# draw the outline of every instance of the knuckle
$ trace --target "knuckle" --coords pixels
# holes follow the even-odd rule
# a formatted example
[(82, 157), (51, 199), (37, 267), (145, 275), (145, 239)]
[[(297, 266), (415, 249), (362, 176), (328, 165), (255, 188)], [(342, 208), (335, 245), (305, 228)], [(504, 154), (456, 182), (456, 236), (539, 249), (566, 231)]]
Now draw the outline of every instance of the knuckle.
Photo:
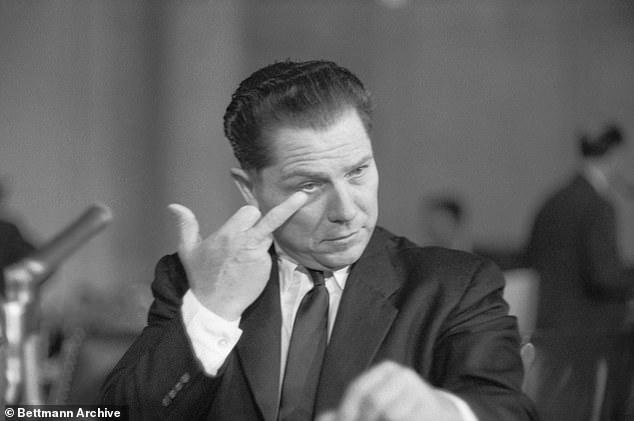
[(255, 233), (251, 231), (246, 231), (232, 238), (231, 244), (234, 251), (242, 251), (246, 252), (259, 251), (262, 247), (263, 242), (263, 238)]
[(239, 210), (240, 215), (246, 220), (248, 221), (255, 220), (259, 219), (261, 217), (261, 213), (258, 208), (252, 205), (244, 205), (246, 206), (242, 206)]
[(397, 363), (391, 360), (386, 360), (380, 364), (384, 369), (390, 371), (394, 371), (400, 367)]
[(232, 257), (233, 262), (238, 265), (242, 265), (249, 264), (253, 262), (255, 257), (253, 253), (249, 250), (241, 250), (241, 251), (234, 253)]
[(247, 251), (254, 251), (258, 250), (263, 247), (262, 246), (262, 242), (259, 238), (251, 237), (244, 243), (244, 249)]
[(380, 412), (381, 408), (380, 399), (372, 393), (367, 393), (369, 394), (364, 395), (360, 401), (362, 406), (371, 412), (376, 413)]
[(422, 377), (415, 371), (409, 368), (401, 368), (398, 374), (400, 378), (401, 378), (405, 381), (413, 385), (416, 385), (420, 383), (424, 383)]
[(223, 232), (218, 232), (217, 234), (210, 238), (210, 242), (216, 247), (223, 249), (229, 249), (233, 242), (233, 237), (229, 233)]
[(248, 249), (258, 249), (264, 246), (268, 246), (273, 240), (273, 235), (270, 233), (261, 233), (251, 232), (248, 238), (246, 243)]
[(366, 384), (363, 380), (363, 378), (358, 378), (350, 384), (346, 392), (346, 397), (353, 400), (362, 401), (367, 399), (367, 388)]
[(361, 414), (368, 415), (363, 418), (371, 418), (381, 420), (391, 420), (390, 408), (388, 404), (388, 400), (382, 397), (382, 395), (377, 393), (368, 393), (364, 398), (360, 400), (360, 406)]

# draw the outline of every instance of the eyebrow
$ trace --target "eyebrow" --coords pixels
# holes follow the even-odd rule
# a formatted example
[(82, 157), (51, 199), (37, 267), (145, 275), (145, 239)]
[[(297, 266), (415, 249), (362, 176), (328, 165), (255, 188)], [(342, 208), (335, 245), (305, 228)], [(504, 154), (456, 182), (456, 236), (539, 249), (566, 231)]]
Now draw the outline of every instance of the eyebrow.
[[(299, 178), (318, 179), (325, 178), (326, 174), (322, 172), (306, 170), (301, 167), (281, 176), (281, 181), (286, 181), (293, 178)], [(367, 164), (373, 160), (374, 158), (373, 154), (368, 154), (355, 163), (345, 168), (345, 174), (352, 170), (359, 167)]]

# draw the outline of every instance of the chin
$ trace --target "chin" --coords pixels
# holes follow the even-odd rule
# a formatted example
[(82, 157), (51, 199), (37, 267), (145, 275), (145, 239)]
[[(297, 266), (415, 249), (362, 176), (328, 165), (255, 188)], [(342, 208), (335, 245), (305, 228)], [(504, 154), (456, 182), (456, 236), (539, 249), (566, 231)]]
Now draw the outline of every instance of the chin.
[(325, 253), (316, 260), (321, 264), (331, 270), (336, 270), (353, 264), (359, 259), (365, 248), (365, 245), (359, 245), (344, 250)]

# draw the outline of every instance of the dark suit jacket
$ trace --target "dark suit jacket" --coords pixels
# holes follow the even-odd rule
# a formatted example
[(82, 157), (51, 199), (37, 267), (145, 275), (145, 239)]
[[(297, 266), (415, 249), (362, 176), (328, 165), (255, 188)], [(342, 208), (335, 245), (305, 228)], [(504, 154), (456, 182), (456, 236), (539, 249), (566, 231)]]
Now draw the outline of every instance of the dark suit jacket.
[[(508, 307), (502, 298), (503, 280), (495, 266), (470, 254), (437, 248), (420, 248), (403, 238), (396, 237), (378, 227), (363, 255), (351, 270), (342, 298), (325, 359), (316, 401), (317, 412), (336, 406), (350, 381), (375, 363), (387, 359), (412, 367), (424, 378), (436, 386), (450, 390), (468, 402), (481, 421), (496, 420), (510, 421), (536, 419), (531, 403), (520, 391), (522, 369), (516, 320), (507, 315)], [(132, 419), (211, 420), (274, 420), (279, 381), (280, 313), (277, 269), (274, 264), (271, 278), (262, 294), (244, 313), (241, 320), (242, 336), (216, 377), (206, 377), (193, 353), (180, 316), (181, 299), (188, 287), (185, 273), (177, 257), (172, 254), (159, 262), (153, 287), (155, 300), (150, 310), (148, 326), (106, 380), (102, 392), (102, 403), (130, 405)]]
[(535, 218), (527, 252), (528, 261), (540, 274), (541, 279), (537, 328), (583, 334), (607, 334), (622, 331), (625, 322), (627, 292), (634, 287), (634, 271), (624, 269), (618, 253), (616, 232), (616, 218), (613, 206), (595, 190), (583, 176), (576, 176), (566, 185), (547, 199)]
[(13, 223), (2, 221), (0, 221), (0, 293), (4, 295), (4, 281), (2, 271), (2, 269), (18, 261), (32, 252), (34, 248), (21, 234), (18, 228)]

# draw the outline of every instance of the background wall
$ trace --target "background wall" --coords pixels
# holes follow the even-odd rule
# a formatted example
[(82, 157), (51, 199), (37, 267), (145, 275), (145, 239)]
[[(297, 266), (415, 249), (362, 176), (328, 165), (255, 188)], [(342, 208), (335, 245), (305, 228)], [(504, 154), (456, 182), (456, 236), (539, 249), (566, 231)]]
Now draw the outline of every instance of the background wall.
[[(176, 201), (187, 205), (198, 214), (204, 234), (213, 231), (242, 203), (227, 174), (234, 161), (222, 131), (221, 116), (237, 83), (259, 66), (281, 59), (330, 58), (355, 70), (377, 97), (375, 148), (381, 174), (380, 223), (417, 241), (422, 236), (421, 199), (438, 190), (458, 192), (469, 205), (474, 234), (478, 241), (512, 249), (524, 244), (532, 215), (544, 194), (574, 171), (574, 140), (580, 128), (594, 121), (613, 120), (621, 123), (632, 142), (634, 118), (634, 3), (628, 0), (570, 0), (506, 1), (412, 0), (400, 8), (383, 7), (378, 1), (202, 0), (179, 1), (83, 0), (50, 1), (0, 0), (0, 181), (9, 193), (4, 204), (5, 215), (17, 221), (34, 242), (45, 243), (92, 202), (107, 203), (116, 216), (109, 229), (68, 260), (46, 287), (49, 312), (68, 324), (82, 324), (93, 328), (137, 331), (142, 327), (149, 300), (148, 286), (156, 259), (175, 249), (174, 232), (165, 205)], [(634, 205), (620, 202), (623, 253), (634, 257)]]

